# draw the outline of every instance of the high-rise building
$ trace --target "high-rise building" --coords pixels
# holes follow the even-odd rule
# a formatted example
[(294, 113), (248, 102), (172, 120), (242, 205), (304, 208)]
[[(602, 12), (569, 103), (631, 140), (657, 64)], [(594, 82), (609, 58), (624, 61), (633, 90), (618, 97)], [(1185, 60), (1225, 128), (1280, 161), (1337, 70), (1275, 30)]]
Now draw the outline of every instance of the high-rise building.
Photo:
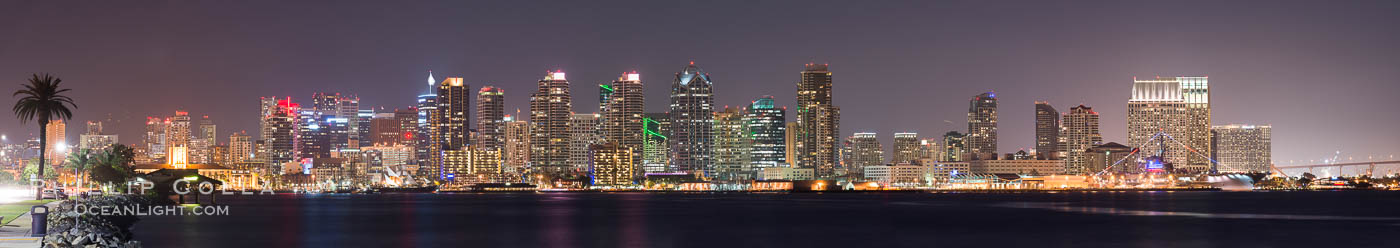
[(858, 173), (862, 172), (866, 166), (879, 166), (883, 165), (885, 160), (883, 147), (879, 141), (876, 133), (856, 133), (848, 139), (851, 145), (850, 152), (851, 150), (850, 158), (849, 171), (853, 173)]
[(744, 113), (740, 108), (726, 106), (723, 110), (714, 113), (713, 142), (713, 163), (704, 173), (720, 180), (740, 180), (753, 178), (751, 159), (751, 136), (744, 121)]
[(791, 167), (798, 162), (797, 155), (800, 152), (797, 150), (798, 134), (800, 127), (797, 122), (786, 122), (785, 124), (784, 141), (785, 151), (784, 157), (788, 167)]
[(1099, 114), (1092, 109), (1083, 105), (1079, 105), (1063, 115), (1063, 123), (1062, 132), (1059, 136), (1061, 145), (1060, 152), (1064, 153), (1066, 167), (1065, 172), (1071, 174), (1086, 174), (1097, 173), (1097, 171), (1091, 171), (1089, 167), (1089, 160), (1086, 154), (1087, 150), (1102, 143), (1102, 138), (1099, 132)]
[(603, 138), (599, 130), (601, 114), (589, 113), (587, 114), (572, 114), (570, 118), (569, 129), (568, 157), (567, 164), (576, 170), (586, 169), (588, 164), (589, 156), (588, 150), (591, 145), (602, 143)]
[(445, 149), (442, 151), (443, 155), (443, 160), (441, 168), (441, 180), (450, 181), (487, 182), (494, 182), (495, 176), (501, 173), (500, 163), (501, 164), (500, 151), (477, 148), (473, 144), (456, 149)]
[(530, 106), (530, 162), (533, 167), (549, 170), (559, 171), (573, 168), (569, 165), (570, 154), (570, 121), (572, 113), (571, 106), (571, 98), (569, 92), (569, 83), (562, 71), (556, 71), (547, 74), (545, 78), (539, 81), (537, 91), (531, 95)]
[(417, 99), (417, 131), (414, 136), (414, 144), (418, 168), (417, 174), (422, 177), (439, 178), (440, 174), (441, 155), (441, 150), (438, 144), (437, 131), (438, 125), (437, 100), (436, 87), (438, 83), (429, 70), (427, 81), (427, 87), (425, 93), (419, 95)]
[(918, 150), (915, 163), (925, 160), (932, 161), (945, 161), (946, 157), (945, 147), (939, 144), (940, 138), (928, 138), (926, 139), (920, 139), (918, 145)]
[(696, 174), (701, 173), (713, 163), (713, 101), (712, 82), (709, 76), (692, 62), (677, 73), (671, 89), (669, 112), (671, 124), (669, 138), (669, 144), (671, 151), (671, 162), (680, 172)]
[(354, 124), (351, 129), (354, 133), (352, 137), (357, 143), (353, 144), (350, 148), (368, 147), (373, 145), (373, 133), (371, 132), (372, 122), (376, 114), (374, 110), (370, 109), (359, 109), (356, 118), (350, 120)]
[(591, 175), (593, 185), (598, 186), (626, 186), (633, 185), (633, 179), (638, 173), (633, 171), (636, 167), (632, 159), (634, 156), (631, 148), (619, 145), (615, 142), (609, 142), (607, 143), (590, 145), (589, 152), (589, 175)]
[[(606, 101), (600, 104), (600, 111), (603, 116), (602, 130), (605, 140), (616, 143), (631, 150), (634, 157), (631, 161), (642, 161), (645, 135), (643, 128), (644, 98), (644, 88), (639, 74), (635, 72), (622, 73), (620, 77), (609, 85), (600, 85), (601, 90), (606, 92)], [(631, 172), (641, 172), (642, 168), (633, 168)]]
[(517, 120), (514, 116), (508, 115), (503, 116), (504, 123), (503, 134), (503, 158), (506, 171), (515, 172), (529, 165), (531, 148), (530, 143), (531, 139), (530, 130), (530, 123), (522, 120)]
[(194, 134), (191, 141), (191, 151), (189, 159), (191, 163), (212, 163), (215, 157), (213, 153), (213, 147), (217, 145), (217, 132), (216, 125), (206, 115), (201, 117), (197, 126), (197, 130)]
[(472, 107), (470, 100), (470, 86), (459, 77), (450, 77), (438, 84), (436, 97), (437, 101), (436, 116), (437, 142), (441, 150), (452, 150), (461, 149), (469, 144), (469, 124)]
[(1060, 116), (1059, 112), (1051, 105), (1047, 102), (1043, 101), (1035, 101), (1035, 150), (1037, 159), (1059, 159), (1063, 154), (1059, 153)]
[(970, 102), (968, 114), (968, 129), (965, 140), (967, 151), (971, 155), (966, 159), (995, 159), (997, 156), (997, 99), (994, 92), (986, 92), (973, 97)]
[[(271, 166), (279, 166), (296, 158), (298, 149), (300, 133), (300, 105), (291, 102), (291, 98), (279, 99), (269, 97), (262, 99), (264, 109), (261, 112), (266, 114), (263, 118), (261, 140), (263, 142), (266, 155), (262, 156), (262, 160)], [(266, 104), (271, 101), (271, 105)]]
[(92, 135), (96, 135), (103, 134), (103, 123), (100, 121), (88, 121), (87, 124), (86, 132), (84, 134)]
[(175, 115), (172, 119), (170, 126), (166, 129), (167, 133), (166, 137), (167, 149), (170, 147), (190, 147), (190, 139), (192, 138), (191, 125), (191, 121), (190, 117), (186, 111), (176, 111)]
[[(1144, 144), (1161, 133), (1168, 139), (1163, 158), (1175, 168), (1181, 171), (1203, 172), (1209, 170), (1211, 164), (1208, 158), (1211, 154), (1210, 139), (1211, 116), (1208, 77), (1159, 77), (1154, 79), (1140, 80), (1135, 77), (1131, 97), (1128, 103), (1128, 144)], [(1178, 141), (1187, 146), (1174, 145), (1172, 140)]]
[(674, 167), (668, 167), (669, 163), (669, 145), (666, 134), (670, 131), (666, 126), (669, 116), (665, 113), (645, 113), (643, 119), (644, 142), (642, 151), (643, 155), (642, 165), (645, 173), (660, 173), (673, 172)]
[(404, 127), (402, 120), (395, 118), (392, 114), (386, 117), (375, 117), (370, 120), (370, 127), (371, 139), (374, 146), (391, 146), (403, 144), (406, 136), (402, 128)]
[(228, 144), (229, 154), (228, 162), (236, 165), (245, 163), (254, 162), (255, 156), (254, 143), (251, 137), (242, 132), (235, 132), (230, 135)]
[(146, 126), (146, 131), (144, 134), (141, 147), (146, 150), (146, 156), (142, 160), (154, 163), (164, 162), (166, 152), (166, 130), (170, 124), (168, 118), (149, 117)]
[(65, 158), (68, 150), (68, 144), (66, 140), (66, 123), (61, 119), (54, 119), (49, 122), (46, 127), (47, 145), (45, 153), (48, 161), (52, 164), (55, 165), (61, 164)]
[(912, 163), (920, 158), (920, 152), (921, 150), (920, 141), (917, 133), (895, 133), (894, 136), (893, 145), (894, 153), (890, 162), (891, 164), (908, 163)]
[(503, 135), (505, 122), (504, 95), (503, 89), (493, 86), (484, 86), (479, 91), (477, 95), (477, 133), (476, 144), (480, 149), (495, 150), (499, 151), (503, 150), (503, 143), (504, 139)]
[(1213, 136), (1213, 157), (1216, 163), (1215, 169), (1222, 173), (1248, 173), (1253, 172), (1268, 173), (1272, 165), (1271, 154), (1271, 125), (1225, 125), (1223, 126), (1214, 126), (1212, 130)]
[(118, 143), (118, 135), (103, 135), (103, 123), (99, 121), (88, 121), (86, 132), (80, 135), (80, 139), (78, 149), (101, 149), (111, 145)]
[(786, 107), (775, 107), (773, 96), (764, 96), (752, 102), (745, 110), (744, 121), (751, 140), (751, 164), (755, 171), (764, 168), (787, 166), (787, 139), (788, 132), (785, 117)]
[(834, 105), (832, 97), (832, 73), (828, 68), (828, 64), (806, 64), (804, 69), (801, 73), (801, 79), (797, 84), (797, 129), (795, 147), (797, 161), (794, 167), (799, 168), (814, 169), (817, 178), (827, 178), (835, 176), (838, 154), (840, 108)]
[(945, 155), (945, 160), (954, 162), (961, 161), (967, 161), (966, 154), (967, 153), (965, 140), (966, 136), (955, 131), (951, 131), (944, 134), (943, 139), (943, 143)]

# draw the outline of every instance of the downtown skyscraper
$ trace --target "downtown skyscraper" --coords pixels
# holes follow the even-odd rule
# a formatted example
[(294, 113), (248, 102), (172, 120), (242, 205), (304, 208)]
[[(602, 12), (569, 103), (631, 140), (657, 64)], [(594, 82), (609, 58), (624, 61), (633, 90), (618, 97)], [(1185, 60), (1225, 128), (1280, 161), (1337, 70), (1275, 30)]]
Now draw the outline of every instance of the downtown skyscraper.
[(1091, 174), (1099, 172), (1089, 170), (1089, 159), (1085, 152), (1089, 149), (1102, 144), (1102, 138), (1099, 132), (1099, 114), (1092, 109), (1083, 105), (1079, 105), (1063, 115), (1063, 126), (1062, 131), (1059, 135), (1060, 151), (1064, 154), (1066, 167), (1065, 171), (1069, 174)]
[(968, 117), (967, 121), (968, 129), (965, 140), (966, 151), (970, 155), (965, 159), (974, 160), (994, 160), (997, 156), (997, 111), (998, 101), (994, 92), (986, 92), (973, 97), (969, 103)]
[(480, 149), (495, 150), (502, 150), (504, 145), (505, 117), (504, 98), (504, 90), (494, 86), (483, 86), (477, 94), (477, 129), (476, 144)]
[(707, 169), (705, 174), (710, 175), (721, 180), (739, 180), (752, 178), (751, 153), (751, 136), (744, 121), (744, 113), (740, 108), (727, 106), (722, 110), (714, 113), (713, 142), (714, 164)]
[(437, 104), (435, 120), (437, 145), (444, 150), (460, 150), (469, 144), (470, 133), (469, 129), (470, 113), (473, 109), (473, 105), (470, 100), (472, 92), (469, 85), (464, 82), (461, 77), (449, 77), (438, 84), (436, 94)]
[(832, 97), (832, 74), (827, 64), (806, 64), (804, 69), (801, 73), (801, 79), (797, 84), (797, 125), (798, 129), (796, 135), (796, 168), (814, 169), (815, 176), (819, 178), (827, 178), (835, 176), (838, 154), (840, 108), (834, 105)]
[(855, 174), (859, 174), (863, 173), (864, 168), (868, 166), (879, 166), (883, 165), (885, 160), (883, 147), (880, 142), (876, 133), (856, 133), (848, 139), (850, 146), (849, 162), (848, 167), (849, 173)]
[(890, 164), (911, 163), (921, 158), (921, 150), (920, 141), (917, 133), (895, 133), (893, 143), (893, 157)]
[(788, 163), (786, 141), (787, 132), (785, 118), (786, 107), (779, 108), (775, 106), (773, 96), (764, 96), (752, 102), (745, 110), (744, 121), (747, 131), (750, 135), (751, 151), (750, 161), (755, 170), (780, 166)]
[(1161, 133), (1167, 145), (1163, 158), (1178, 170), (1192, 172), (1203, 172), (1212, 168), (1208, 157), (1211, 153), (1211, 113), (1208, 77), (1158, 77), (1153, 79), (1142, 80), (1135, 78), (1128, 106), (1127, 125), (1129, 145), (1155, 145), (1157, 140), (1150, 144), (1146, 143)]
[(712, 82), (709, 76), (692, 62), (677, 73), (670, 95), (669, 117), (671, 122), (669, 140), (671, 164), (681, 172), (688, 173), (701, 173), (713, 164), (713, 99)]
[(544, 79), (538, 81), (537, 91), (532, 94), (530, 100), (530, 152), (529, 159), (533, 167), (549, 170), (560, 171), (569, 168), (570, 121), (572, 112), (571, 98), (569, 92), (569, 83), (564, 72), (560, 71), (549, 72)]
[[(643, 84), (638, 73), (634, 72), (622, 73), (620, 77), (609, 85), (599, 85), (609, 93), (600, 104), (600, 111), (602, 115), (602, 122), (601, 126), (604, 139), (608, 142), (614, 142), (623, 147), (629, 149), (634, 157), (628, 161), (636, 163), (632, 166), (639, 166), (643, 160), (643, 146), (645, 134), (643, 130), (644, 96)], [(643, 169), (639, 167), (628, 171), (640, 173)]]
[(1248, 173), (1253, 172), (1268, 173), (1272, 164), (1271, 125), (1232, 125), (1216, 126), (1212, 127), (1213, 140), (1212, 157), (1217, 161), (1216, 170), (1223, 173)]
[(274, 97), (265, 97), (261, 99), (262, 109), (262, 118), (260, 139), (264, 145), (265, 150), (264, 154), (258, 154), (262, 162), (266, 162), (270, 166), (279, 166), (283, 163), (291, 161), (296, 158), (300, 129), (298, 124), (300, 120), (299, 116), (300, 106), (292, 101), (290, 97), (282, 99)]
[(1037, 159), (1058, 159), (1063, 155), (1059, 153), (1059, 136), (1061, 124), (1059, 112), (1051, 105), (1047, 102), (1043, 101), (1035, 101), (1035, 150)]
[(418, 167), (417, 175), (436, 178), (440, 175), (438, 166), (441, 162), (441, 151), (436, 139), (438, 125), (437, 110), (437, 96), (435, 88), (437, 82), (429, 70), (427, 81), (427, 90), (422, 94), (417, 97), (417, 131), (412, 139), (414, 144)]

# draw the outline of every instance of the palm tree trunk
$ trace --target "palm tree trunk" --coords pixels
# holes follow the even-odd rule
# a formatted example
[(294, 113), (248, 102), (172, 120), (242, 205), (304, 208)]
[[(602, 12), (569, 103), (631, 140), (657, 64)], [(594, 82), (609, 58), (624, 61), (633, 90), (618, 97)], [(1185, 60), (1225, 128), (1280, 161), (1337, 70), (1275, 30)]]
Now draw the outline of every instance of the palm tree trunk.
[[(41, 127), (40, 138), (40, 149), (38, 169), (36, 173), (39, 181), (47, 183), (43, 180), (44, 174), (43, 176), (46, 161), (47, 139), (47, 126), (48, 122), (47, 118), (40, 118), (39, 123)], [(36, 187), (36, 200), (42, 200), (42, 194), (45, 184), (39, 184), (40, 187)]]

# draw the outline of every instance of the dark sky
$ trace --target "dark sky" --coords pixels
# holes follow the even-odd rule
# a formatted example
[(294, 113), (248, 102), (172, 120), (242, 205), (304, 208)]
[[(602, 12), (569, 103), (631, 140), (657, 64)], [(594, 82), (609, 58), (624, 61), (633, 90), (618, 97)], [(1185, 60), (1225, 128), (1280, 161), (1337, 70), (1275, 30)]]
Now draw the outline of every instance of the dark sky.
[[(1106, 141), (1125, 141), (1125, 110), (1132, 77), (1207, 75), (1211, 78), (1214, 123), (1272, 124), (1276, 163), (1324, 158), (1339, 150), (1357, 160), (1400, 153), (1400, 97), (1400, 1), (1105, 1), (791, 1), (560, 1), (525, 3), (486, 3), (405, 1), (8, 1), (0, 4), (0, 81), (12, 91), (32, 73), (47, 72), (62, 77), (80, 106), (68, 129), (69, 142), (76, 142), (84, 121), (114, 116), (122, 143), (137, 143), (145, 116), (171, 114), (178, 109), (212, 117), (220, 126), (220, 137), (237, 130), (256, 131), (258, 96), (290, 96), (302, 103), (317, 91), (359, 94), (363, 106), (404, 107), (424, 88), (427, 69), (439, 77), (462, 77), (476, 88), (487, 83), (506, 89), (508, 108), (527, 110), (527, 96), (546, 70), (561, 69), (569, 73), (576, 112), (596, 111), (596, 84), (614, 79), (623, 71), (639, 70), (647, 86), (647, 109), (656, 113), (665, 109), (669, 84), (675, 73), (692, 60), (713, 76), (718, 105), (741, 105), (763, 95), (775, 95), (779, 105), (791, 106), (802, 63), (829, 63), (835, 76), (835, 102), (842, 107), (842, 132), (875, 131), (888, 147), (893, 132), (914, 131), (928, 136), (965, 128), (967, 100), (980, 92), (995, 90), (1001, 99), (1000, 146), (1002, 153), (1033, 146), (1033, 101), (1048, 100), (1061, 112), (1082, 103), (1102, 113), (1102, 130)], [(14, 139), (36, 133), (38, 127), (13, 120), (0, 122), (0, 131)]]

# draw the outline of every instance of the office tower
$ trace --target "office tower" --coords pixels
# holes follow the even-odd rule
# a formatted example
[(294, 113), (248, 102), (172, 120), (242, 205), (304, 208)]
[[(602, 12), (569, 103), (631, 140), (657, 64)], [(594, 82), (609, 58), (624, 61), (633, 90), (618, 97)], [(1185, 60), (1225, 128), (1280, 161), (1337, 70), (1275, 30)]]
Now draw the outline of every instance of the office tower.
[(190, 142), (189, 155), (189, 161), (196, 164), (213, 163), (214, 156), (212, 147), (217, 145), (216, 132), (216, 125), (206, 115), (201, 117), (196, 126)]
[(1097, 171), (1091, 171), (1088, 166), (1088, 159), (1085, 154), (1086, 150), (1102, 143), (1102, 138), (1099, 132), (1099, 114), (1092, 109), (1083, 105), (1071, 108), (1070, 112), (1064, 114), (1062, 132), (1059, 136), (1061, 145), (1059, 151), (1063, 153), (1066, 161), (1066, 174), (1084, 174), (1097, 173)]
[(785, 126), (784, 139), (784, 161), (787, 165), (785, 166), (791, 167), (798, 162), (797, 156), (798, 152), (797, 147), (799, 127), (797, 122), (787, 122), (783, 125)]
[[(1145, 144), (1159, 133), (1164, 133), (1167, 139), (1164, 160), (1178, 170), (1192, 172), (1203, 172), (1210, 169), (1210, 136), (1211, 118), (1208, 77), (1159, 77), (1154, 79), (1142, 80), (1134, 78), (1131, 98), (1128, 104), (1128, 144), (1133, 145)], [(1181, 141), (1186, 147), (1176, 144)], [(1153, 156), (1157, 152), (1149, 150)]]
[(786, 107), (775, 107), (773, 96), (764, 96), (754, 101), (746, 108), (743, 121), (750, 135), (751, 151), (750, 161), (755, 171), (764, 168), (777, 167), (788, 163), (787, 156), (787, 139), (788, 132), (785, 117)]
[(359, 109), (356, 118), (349, 120), (353, 122), (350, 129), (354, 132), (351, 139), (358, 141), (349, 148), (355, 148), (371, 146), (373, 145), (373, 135), (371, 131), (372, 120), (375, 116), (374, 110), (370, 109)]
[(806, 64), (804, 69), (801, 73), (801, 80), (797, 84), (797, 138), (795, 144), (797, 153), (795, 167), (799, 168), (814, 169), (817, 178), (828, 178), (834, 176), (838, 153), (840, 108), (833, 104), (832, 95), (832, 74), (829, 70), (827, 64)]
[[(262, 162), (266, 162), (270, 166), (279, 166), (283, 163), (296, 159), (300, 126), (299, 121), (300, 105), (291, 102), (291, 97), (285, 99), (263, 98), (264, 108), (262, 112), (267, 114), (263, 117), (261, 141), (264, 145), (265, 154), (262, 158)], [(266, 105), (270, 99), (273, 105)]]
[(967, 159), (994, 159), (997, 155), (997, 99), (994, 92), (986, 92), (973, 97), (970, 102), (968, 116), (968, 129), (965, 140), (966, 152), (972, 154)]
[(229, 154), (228, 162), (235, 165), (254, 162), (255, 156), (254, 143), (251, 137), (244, 132), (235, 132), (230, 135), (228, 144)]
[(848, 139), (851, 144), (851, 164), (849, 164), (849, 172), (856, 173), (861, 173), (866, 166), (880, 166), (884, 164), (885, 158), (883, 153), (884, 149), (879, 141), (876, 133), (856, 133)]
[(514, 116), (508, 115), (503, 116), (504, 123), (503, 134), (503, 144), (504, 148), (503, 158), (507, 171), (514, 172), (529, 165), (531, 148), (530, 143), (531, 139), (530, 130), (530, 123), (522, 120), (517, 120)]
[(634, 184), (633, 179), (638, 173), (634, 171), (637, 167), (632, 159), (635, 157), (631, 148), (626, 147), (614, 142), (606, 142), (608, 143), (590, 145), (589, 151), (589, 173), (592, 177), (592, 183), (596, 186), (629, 186)]
[(1272, 165), (1271, 154), (1271, 125), (1226, 125), (1224, 126), (1216, 126), (1212, 127), (1213, 141), (1212, 155), (1216, 163), (1215, 170), (1222, 173), (1248, 173), (1252, 172), (1269, 173)]
[(504, 93), (503, 89), (492, 86), (484, 86), (479, 90), (477, 98), (477, 129), (476, 145), (482, 149), (495, 150), (499, 151), (503, 149), (504, 115), (505, 117), (504, 102)]
[(1094, 175), (1102, 172), (1125, 173), (1133, 174), (1142, 172), (1142, 170), (1137, 164), (1136, 159), (1127, 157), (1134, 152), (1132, 148), (1113, 142), (1109, 142), (1104, 144), (1093, 146), (1085, 152), (1087, 174)]
[(569, 83), (562, 71), (547, 73), (545, 78), (539, 81), (537, 91), (531, 95), (530, 112), (530, 162), (533, 167), (556, 171), (560, 171), (571, 168), (569, 162), (570, 140), (571, 98), (569, 94)]
[(167, 133), (166, 137), (167, 141), (167, 149), (170, 147), (190, 147), (190, 139), (192, 138), (191, 125), (191, 120), (188, 112), (182, 111), (176, 111), (175, 115), (172, 119), (170, 126), (166, 129)]
[(965, 140), (966, 136), (955, 131), (951, 131), (944, 134), (943, 138), (943, 142), (945, 154), (945, 160), (954, 162), (959, 161), (967, 161), (966, 154), (967, 153)]
[(303, 110), (298, 113), (299, 132), (297, 134), (297, 159), (312, 158), (330, 158), (330, 153), (333, 149), (333, 141), (332, 132), (329, 127), (331, 124), (326, 120), (335, 118), (332, 116), (328, 116), (322, 119), (316, 110)]
[(918, 160), (945, 161), (946, 157), (945, 148), (939, 144), (940, 138), (929, 138), (925, 139), (919, 139), (918, 144), (918, 150), (916, 156), (916, 164)]
[(87, 124), (86, 132), (84, 134), (92, 135), (96, 135), (103, 134), (103, 123), (99, 121), (88, 121)]
[(721, 180), (739, 180), (752, 178), (751, 153), (751, 136), (744, 121), (745, 113), (739, 108), (726, 106), (723, 110), (714, 113), (714, 122), (712, 130), (714, 136), (711, 140), (713, 141), (713, 165), (706, 169), (705, 174)]
[(569, 129), (569, 137), (567, 149), (568, 155), (567, 164), (574, 169), (583, 169), (587, 168), (589, 156), (588, 151), (590, 145), (599, 144), (602, 142), (603, 138), (599, 131), (601, 114), (587, 113), (589, 114), (572, 114), (570, 118)]
[(422, 177), (439, 178), (439, 167), (441, 159), (441, 151), (436, 139), (438, 123), (437, 112), (437, 101), (436, 88), (437, 82), (429, 70), (427, 81), (427, 86), (425, 93), (419, 95), (417, 99), (417, 130), (414, 136), (415, 150), (418, 168), (417, 175)]
[(673, 171), (669, 164), (669, 146), (667, 134), (669, 130), (666, 126), (668, 115), (667, 113), (645, 113), (643, 116), (642, 128), (645, 135), (642, 152), (642, 168), (645, 173), (664, 173)]
[(1038, 159), (1059, 159), (1062, 155), (1059, 150), (1060, 117), (1059, 112), (1047, 102), (1043, 101), (1035, 101), (1035, 151)]
[(156, 163), (164, 161), (166, 153), (166, 130), (171, 122), (168, 118), (149, 117), (146, 126), (146, 131), (143, 138), (142, 147), (146, 149), (147, 153), (146, 159), (151, 162)]
[(891, 164), (910, 163), (919, 159), (921, 150), (919, 137), (917, 133), (895, 133), (894, 136), (893, 145), (894, 153), (890, 162)]
[(460, 149), (469, 144), (469, 129), (470, 113), (472, 106), (470, 100), (470, 86), (464, 83), (462, 78), (456, 77), (449, 77), (438, 85), (436, 97), (437, 102), (436, 115), (437, 144), (443, 150), (453, 150)]
[(673, 83), (670, 98), (669, 114), (671, 123), (670, 127), (669, 144), (671, 151), (671, 162), (680, 172), (694, 174), (702, 172), (713, 163), (713, 108), (712, 82), (709, 75), (691, 63), (678, 72)]
[(371, 139), (374, 146), (391, 146), (405, 144), (404, 140), (412, 134), (406, 135), (403, 129), (404, 125), (403, 120), (397, 119), (392, 114), (386, 117), (376, 117), (371, 119), (370, 126)]
[[(601, 85), (607, 93), (606, 101), (600, 105), (603, 120), (602, 129), (605, 140), (616, 143), (632, 151), (632, 161), (642, 161), (645, 135), (643, 128), (644, 96), (643, 83), (640, 79), (640, 74), (633, 72), (624, 73), (610, 85)], [(631, 172), (640, 172), (642, 168), (634, 168)]]
[(62, 163), (66, 156), (68, 143), (66, 141), (66, 125), (64, 120), (60, 119), (54, 119), (49, 122), (46, 127), (47, 141), (47, 145), (45, 153), (48, 161), (53, 165), (57, 165)]

